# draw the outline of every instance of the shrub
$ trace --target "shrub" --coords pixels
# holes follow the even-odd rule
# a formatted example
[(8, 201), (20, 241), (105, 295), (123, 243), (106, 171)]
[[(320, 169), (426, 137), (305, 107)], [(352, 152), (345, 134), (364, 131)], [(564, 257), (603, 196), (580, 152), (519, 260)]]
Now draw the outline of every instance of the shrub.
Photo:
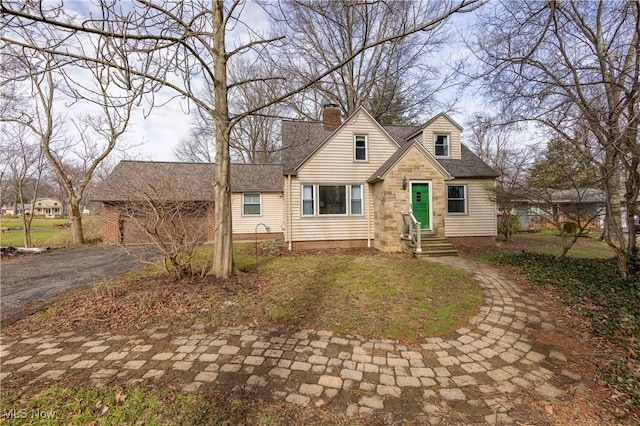
[(574, 222), (565, 222), (562, 229), (564, 233), (574, 235), (578, 232), (579, 228), (578, 224)]
[(510, 213), (505, 213), (498, 219), (498, 229), (497, 229), (500, 234), (505, 236), (505, 241), (510, 241), (513, 234), (517, 233), (520, 230), (521, 226), (517, 216)]

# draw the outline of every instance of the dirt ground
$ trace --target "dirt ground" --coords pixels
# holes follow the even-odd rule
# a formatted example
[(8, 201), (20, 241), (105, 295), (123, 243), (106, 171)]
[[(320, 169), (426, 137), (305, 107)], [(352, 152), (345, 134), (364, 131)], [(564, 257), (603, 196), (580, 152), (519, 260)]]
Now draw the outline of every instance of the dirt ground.
[(45, 308), (53, 303), (70, 291), (96, 284), (108, 279), (139, 268), (144, 265), (140, 259), (153, 259), (153, 251), (149, 248), (137, 249), (135, 258), (119, 247), (111, 246), (84, 246), (75, 248), (55, 249), (39, 254), (10, 257), (2, 257), (0, 261), (0, 296), (1, 324), (3, 328), (22, 318)]

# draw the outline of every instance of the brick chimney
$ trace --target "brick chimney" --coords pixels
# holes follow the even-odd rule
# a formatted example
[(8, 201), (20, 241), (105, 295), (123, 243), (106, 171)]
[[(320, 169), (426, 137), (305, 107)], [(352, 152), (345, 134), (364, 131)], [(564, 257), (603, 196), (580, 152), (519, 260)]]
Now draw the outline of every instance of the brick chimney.
[(335, 104), (325, 104), (322, 112), (324, 128), (325, 131), (333, 131), (341, 125), (341, 112), (339, 107)]

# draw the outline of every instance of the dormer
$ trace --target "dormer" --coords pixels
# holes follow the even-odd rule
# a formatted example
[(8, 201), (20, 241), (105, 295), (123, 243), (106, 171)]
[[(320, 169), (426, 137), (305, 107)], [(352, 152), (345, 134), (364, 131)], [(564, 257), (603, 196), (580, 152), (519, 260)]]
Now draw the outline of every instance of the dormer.
[(462, 127), (453, 120), (445, 113), (440, 113), (427, 122), (420, 131), (415, 134), (415, 138), (421, 141), (424, 147), (437, 159), (455, 159), (459, 160), (461, 156), (460, 138)]

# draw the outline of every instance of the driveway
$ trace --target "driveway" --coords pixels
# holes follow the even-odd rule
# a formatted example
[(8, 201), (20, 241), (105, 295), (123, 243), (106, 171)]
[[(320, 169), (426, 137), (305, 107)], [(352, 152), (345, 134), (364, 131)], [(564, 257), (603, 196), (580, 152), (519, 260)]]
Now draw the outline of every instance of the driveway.
[[(56, 249), (42, 254), (3, 259), (0, 264), (0, 305), (2, 326), (7, 326), (21, 318), (45, 308), (50, 305), (67, 292), (92, 285), (144, 266), (139, 260), (127, 254), (120, 246), (84, 246), (67, 249)], [(148, 259), (152, 258), (154, 253), (151, 247), (137, 249), (136, 255)]]

